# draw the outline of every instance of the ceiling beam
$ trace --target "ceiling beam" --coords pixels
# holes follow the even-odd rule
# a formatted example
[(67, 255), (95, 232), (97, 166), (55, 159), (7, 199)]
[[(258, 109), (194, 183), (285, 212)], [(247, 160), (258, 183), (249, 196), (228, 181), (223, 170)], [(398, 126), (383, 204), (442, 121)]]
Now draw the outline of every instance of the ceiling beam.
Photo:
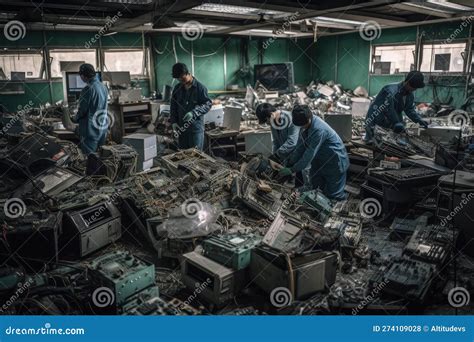
[(413, 3), (401, 3), (397, 4), (394, 4), (390, 5), (390, 7), (401, 10), (417, 13), (423, 14), (431, 16), (445, 18), (449, 18), (453, 17), (453, 14), (446, 12), (442, 10), (438, 10)]
[(133, 21), (122, 22), (118, 22), (114, 29), (118, 31), (125, 31), (147, 23), (152, 22), (157, 19), (156, 17), (160, 18), (176, 13), (178, 13), (197, 6), (203, 3), (203, 0), (199, 0), (177, 1), (179, 0), (170, 1), (154, 0), (155, 10), (148, 13), (143, 14), (133, 18)]
[[(303, 11), (298, 15), (297, 20), (307, 19), (319, 16), (326, 16), (329, 14), (337, 14), (342, 11), (343, 12), (360, 9), (378, 7), (390, 4), (398, 3), (399, 0), (377, 0), (373, 1), (368, 1), (352, 5), (340, 7), (336, 7), (329, 9), (322, 10), (306, 11), (303, 14)], [(254, 24), (244, 25), (238, 28), (231, 28), (214, 31), (213, 33), (220, 34), (226, 34), (234, 32), (243, 30), (258, 29), (264, 23), (258, 23)], [(277, 23), (283, 24), (286, 19), (281, 17), (280, 19), (276, 19)], [(264, 3), (262, 6), (263, 7), (267, 6)]]
[(396, 26), (400, 24), (400, 22), (407, 22), (408, 20), (404, 17), (399, 17), (391, 15), (384, 14), (366, 11), (350, 11), (350, 12), (339, 14), (331, 14), (327, 16), (330, 17), (351, 20), (360, 21), (364, 22), (369, 20), (373, 20), (377, 21), (380, 25), (389, 26)]

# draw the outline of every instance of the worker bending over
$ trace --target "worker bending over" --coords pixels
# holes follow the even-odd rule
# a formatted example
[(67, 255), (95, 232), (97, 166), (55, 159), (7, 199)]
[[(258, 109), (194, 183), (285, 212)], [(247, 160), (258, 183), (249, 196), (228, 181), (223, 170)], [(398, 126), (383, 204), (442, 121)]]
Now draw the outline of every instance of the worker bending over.
[(287, 166), (279, 171), (280, 176), (286, 176), (296, 172), (300, 172), (310, 165), (310, 181), (312, 189), (320, 189), (326, 197), (332, 200), (344, 200), (346, 196), (344, 189), (346, 182), (346, 173), (349, 166), (348, 156), (344, 145), (341, 139), (333, 129), (324, 121), (312, 113), (309, 107), (305, 105), (299, 105), (294, 107), (292, 114), (292, 121), (295, 126), (301, 127), (298, 143), (296, 148), (290, 156)]
[(268, 103), (262, 103), (256, 107), (256, 114), (260, 124), (266, 123), (271, 125), (272, 143), (272, 155), (270, 158), (284, 165), (295, 148), (298, 140), (299, 132), (299, 128), (292, 123), (292, 119), (291, 112), (278, 110), (272, 105)]
[(181, 150), (195, 147), (202, 151), (204, 140), (204, 122), (203, 117), (211, 108), (212, 102), (208, 95), (208, 89), (191, 75), (186, 65), (182, 63), (176, 63), (172, 69), (172, 77), (178, 79), (179, 83), (173, 89), (170, 106), (170, 120), (174, 133), (178, 138), (178, 146)]
[(414, 91), (424, 87), (424, 77), (422, 73), (418, 71), (410, 71), (406, 77), (404, 82), (389, 84), (383, 87), (376, 97), (374, 101), (370, 106), (366, 117), (365, 124), (366, 134), (364, 140), (370, 142), (373, 138), (375, 124), (376, 125), (392, 130), (396, 133), (401, 133), (405, 131), (405, 126), (402, 111), (414, 122), (420, 124), (423, 128), (428, 128), (428, 123), (422, 119), (415, 109), (414, 100)]

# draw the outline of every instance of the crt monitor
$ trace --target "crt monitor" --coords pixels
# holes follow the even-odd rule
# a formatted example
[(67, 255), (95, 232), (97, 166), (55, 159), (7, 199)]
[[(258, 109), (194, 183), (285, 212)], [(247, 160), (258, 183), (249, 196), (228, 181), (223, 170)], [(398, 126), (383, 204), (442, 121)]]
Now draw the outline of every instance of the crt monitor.
[(293, 65), (292, 61), (287, 63), (267, 64), (263, 64), (255, 65), (254, 68), (255, 82), (259, 81), (266, 89), (271, 91), (290, 92), (294, 91), (294, 80)]

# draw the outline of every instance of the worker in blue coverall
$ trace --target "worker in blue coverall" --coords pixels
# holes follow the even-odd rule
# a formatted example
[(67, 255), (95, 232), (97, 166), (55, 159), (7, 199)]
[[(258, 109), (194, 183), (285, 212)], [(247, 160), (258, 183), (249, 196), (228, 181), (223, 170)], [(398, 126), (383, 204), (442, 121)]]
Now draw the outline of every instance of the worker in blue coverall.
[(324, 195), (330, 199), (337, 201), (344, 200), (346, 196), (344, 189), (346, 182), (346, 173), (349, 166), (349, 161), (346, 149), (341, 139), (333, 129), (324, 121), (312, 113), (309, 107), (305, 105), (299, 105), (294, 107), (292, 114), (292, 121), (294, 125), (301, 127), (299, 139), (296, 148), (291, 155), (287, 166), (281, 169), (278, 174), (283, 177), (304, 170), (307, 166), (311, 165), (310, 174), (310, 179), (312, 188), (321, 190)]
[(78, 132), (80, 140), (79, 147), (85, 155), (96, 152), (98, 148), (105, 143), (109, 126), (109, 119), (107, 114), (108, 98), (108, 93), (106, 88), (97, 77), (94, 67), (90, 64), (82, 64), (79, 69), (79, 73), (82, 80), (87, 85), (81, 90), (79, 102), (78, 110), (74, 120), (78, 123)]
[(389, 84), (383, 87), (376, 97), (374, 101), (370, 106), (366, 116), (365, 125), (366, 133), (364, 140), (368, 142), (372, 142), (374, 131), (374, 127), (377, 125), (384, 128), (393, 130), (396, 133), (404, 133), (405, 127), (402, 111), (414, 122), (425, 128), (428, 128), (428, 123), (422, 119), (415, 109), (414, 100), (414, 91), (424, 87), (424, 77), (422, 73), (418, 71), (410, 71), (406, 77), (404, 82)]
[(204, 122), (203, 117), (211, 108), (212, 102), (209, 97), (207, 88), (201, 83), (193, 77), (184, 63), (176, 63), (172, 69), (172, 77), (179, 80), (179, 83), (174, 87), (171, 98), (170, 109), (170, 121), (172, 125), (174, 136), (178, 138), (178, 146), (180, 149), (197, 148), (202, 151), (204, 140)]

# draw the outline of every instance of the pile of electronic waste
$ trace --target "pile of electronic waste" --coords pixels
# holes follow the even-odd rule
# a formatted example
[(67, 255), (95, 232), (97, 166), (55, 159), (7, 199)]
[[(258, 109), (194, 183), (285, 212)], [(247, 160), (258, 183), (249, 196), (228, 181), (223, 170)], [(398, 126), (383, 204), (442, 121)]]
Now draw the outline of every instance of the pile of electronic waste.
[[(3, 176), (0, 185), (1, 225), (0, 312), (6, 314), (117, 314), (132, 315), (277, 314), (341, 313), (376, 288), (381, 295), (376, 305), (388, 305), (394, 296), (415, 303), (422, 303), (440, 282), (436, 280), (450, 259), (454, 234), (447, 226), (421, 224), (408, 232), (406, 245), (400, 246), (400, 255), (389, 258), (380, 255), (379, 250), (371, 246), (367, 234), (375, 230), (374, 216), (369, 217), (361, 211), (362, 201), (352, 194), (347, 201), (333, 203), (318, 191), (295, 192), (291, 179), (279, 179), (274, 163), (258, 155), (240, 163), (218, 160), (195, 149), (183, 150), (162, 155), (154, 159), (155, 167), (143, 172), (137, 170), (137, 153), (128, 145), (106, 145), (95, 155), (86, 159), (73, 145), (41, 133), (21, 133), (17, 135), (6, 135), (0, 139), (0, 170)], [(383, 196), (387, 182), (399, 182), (401, 188), (409, 189), (414, 183), (445, 186), (450, 182), (443, 173), (401, 168), (385, 170), (372, 170), (365, 190), (374, 197)], [(355, 296), (350, 287), (359, 289)]]

